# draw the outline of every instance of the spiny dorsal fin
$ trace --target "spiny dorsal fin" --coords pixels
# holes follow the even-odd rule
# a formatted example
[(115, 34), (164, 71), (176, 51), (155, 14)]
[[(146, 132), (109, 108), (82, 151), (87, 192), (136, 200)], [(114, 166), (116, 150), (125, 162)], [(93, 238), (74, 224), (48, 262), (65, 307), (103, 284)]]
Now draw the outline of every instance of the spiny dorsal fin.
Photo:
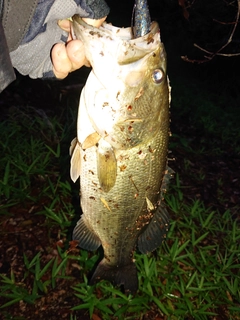
[(97, 153), (97, 164), (98, 176), (99, 182), (101, 187), (104, 192), (107, 192), (115, 185), (117, 173), (117, 162), (114, 151), (111, 145), (103, 139), (101, 139), (98, 144)]
[(144, 254), (148, 253), (153, 251), (160, 246), (162, 242), (166, 237), (167, 231), (168, 231), (169, 221), (169, 215), (164, 205), (161, 202), (161, 204), (156, 210), (152, 219), (147, 227), (143, 232), (138, 238), (138, 242), (137, 243), (139, 251)]
[(101, 244), (101, 242), (98, 237), (94, 232), (94, 231), (89, 229), (84, 221), (84, 215), (83, 215), (78, 222), (73, 232), (73, 240), (75, 240), (79, 241), (78, 246), (86, 250), (93, 251), (98, 249), (98, 248)]

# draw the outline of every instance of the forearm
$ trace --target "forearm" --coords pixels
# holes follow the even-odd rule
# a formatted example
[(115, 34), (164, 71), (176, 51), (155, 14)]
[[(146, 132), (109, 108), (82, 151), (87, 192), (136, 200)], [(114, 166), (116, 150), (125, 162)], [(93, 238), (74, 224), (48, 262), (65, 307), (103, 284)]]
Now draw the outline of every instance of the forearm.
[(11, 62), (10, 58), (7, 44), (4, 32), (1, 21), (0, 22), (0, 46), (1, 50), (0, 57), (0, 92), (4, 90), (7, 86), (9, 84), (13, 81), (15, 80), (15, 75)]

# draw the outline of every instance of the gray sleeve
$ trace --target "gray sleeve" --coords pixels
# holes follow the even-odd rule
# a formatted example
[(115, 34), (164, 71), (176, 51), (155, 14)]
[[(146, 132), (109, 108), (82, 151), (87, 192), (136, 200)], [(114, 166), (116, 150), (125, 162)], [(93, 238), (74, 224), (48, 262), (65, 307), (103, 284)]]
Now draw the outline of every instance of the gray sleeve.
[(16, 77), (10, 61), (9, 53), (7, 43), (6, 41), (4, 32), (1, 21), (0, 22), (0, 49), (1, 47), (0, 54), (0, 92), (6, 88), (8, 84), (10, 84)]
[[(78, 14), (82, 17), (87, 17), (97, 19), (99, 19), (109, 14), (109, 9), (104, 0), (46, 0), (40, 0), (28, 32), (19, 47), (10, 53), (12, 64), (21, 74), (28, 75), (32, 78), (50, 77), (54, 77), (50, 54), (53, 45), (60, 42), (66, 42), (68, 34), (57, 25), (57, 21), (60, 19), (65, 19), (74, 15), (74, 14)], [(47, 6), (48, 3), (49, 9), (44, 16), (44, 10)]]

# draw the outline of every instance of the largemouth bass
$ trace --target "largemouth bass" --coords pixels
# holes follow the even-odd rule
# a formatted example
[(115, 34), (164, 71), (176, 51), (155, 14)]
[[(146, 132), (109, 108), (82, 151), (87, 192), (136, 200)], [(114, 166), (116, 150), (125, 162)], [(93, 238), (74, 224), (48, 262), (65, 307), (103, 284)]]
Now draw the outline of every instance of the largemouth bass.
[[(149, 32), (142, 37), (132, 38), (132, 28), (118, 28), (106, 23), (99, 28), (95, 28), (83, 22), (79, 16), (73, 16), (73, 29), (76, 37), (84, 42), (86, 56), (92, 66), (92, 70), (81, 93), (77, 124), (77, 137), (72, 143), (70, 148), (71, 158), (71, 178), (75, 182), (80, 175), (80, 200), (83, 213), (73, 232), (73, 239), (78, 241), (81, 248), (88, 250), (96, 250), (102, 245), (104, 252), (104, 257), (97, 267), (91, 279), (90, 284), (103, 279), (109, 280), (115, 285), (123, 285), (126, 291), (135, 292), (138, 287), (137, 271), (133, 259), (133, 254), (137, 247), (140, 252), (145, 254), (156, 249), (165, 237), (168, 229), (169, 217), (163, 202), (163, 198), (166, 185), (169, 126), (169, 86), (166, 71), (166, 55), (163, 43), (161, 43), (158, 24), (153, 21), (149, 27)], [(138, 35), (139, 31), (135, 25), (134, 35)]]

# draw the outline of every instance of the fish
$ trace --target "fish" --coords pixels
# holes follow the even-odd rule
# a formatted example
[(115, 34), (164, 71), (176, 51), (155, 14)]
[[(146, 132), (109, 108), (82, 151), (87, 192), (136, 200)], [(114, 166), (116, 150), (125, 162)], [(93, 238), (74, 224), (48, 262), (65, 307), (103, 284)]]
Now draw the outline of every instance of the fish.
[[(78, 15), (72, 16), (73, 35), (84, 43), (85, 54), (92, 67), (80, 97), (77, 122), (77, 136), (72, 142), (70, 148), (71, 162), (70, 175), (74, 183), (80, 176), (80, 202), (82, 214), (73, 231), (73, 240), (77, 241), (79, 247), (93, 252), (102, 246), (103, 257), (96, 267), (89, 283), (91, 285), (101, 280), (108, 280), (115, 286), (121, 287), (126, 293), (135, 293), (138, 289), (138, 275), (133, 253), (137, 250), (144, 255), (157, 249), (166, 237), (169, 226), (169, 215), (164, 202), (164, 195), (170, 175), (167, 162), (168, 158), (170, 89), (166, 66), (166, 52), (160, 37), (158, 22), (150, 22), (146, 32), (142, 33), (142, 27), (136, 23), (139, 19), (139, 5), (136, 1), (135, 12), (135, 26), (123, 28), (117, 27), (105, 22), (98, 28), (88, 25)], [(140, 15), (144, 14), (140, 9)]]

